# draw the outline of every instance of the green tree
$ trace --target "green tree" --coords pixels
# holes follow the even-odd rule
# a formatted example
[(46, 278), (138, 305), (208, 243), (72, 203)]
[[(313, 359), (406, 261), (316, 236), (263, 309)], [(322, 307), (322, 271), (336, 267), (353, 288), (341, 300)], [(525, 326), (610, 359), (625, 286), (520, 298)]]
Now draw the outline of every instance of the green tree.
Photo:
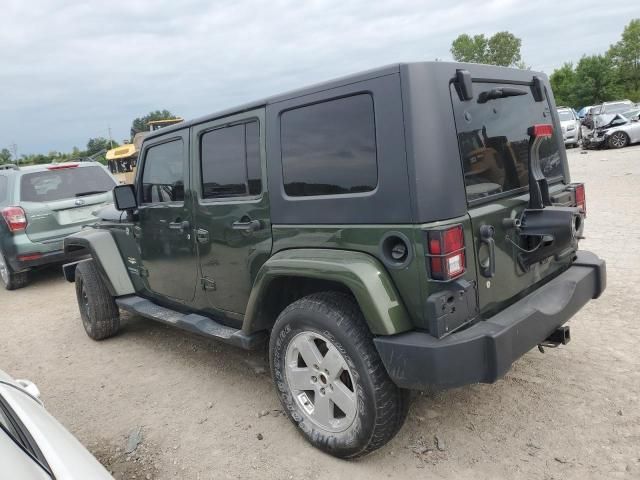
[(487, 63), (504, 66), (514, 66), (522, 60), (520, 51), (521, 47), (521, 40), (511, 33), (507, 31), (503, 31), (495, 34), (488, 39), (487, 56)]
[(463, 62), (483, 63), (504, 66), (516, 66), (521, 69), (525, 64), (523, 63), (520, 51), (521, 47), (521, 39), (507, 31), (498, 32), (487, 39), (484, 34), (476, 35), (472, 37), (467, 34), (460, 34), (452, 43), (451, 52), (455, 60)]
[(12, 158), (12, 154), (11, 153), (7, 148), (3, 148), (0, 152), (0, 164), (10, 163)]
[(488, 41), (483, 34), (474, 36), (472, 37), (467, 34), (461, 34), (452, 42), (451, 53), (456, 61), (478, 63), (486, 63), (486, 54)]
[(141, 117), (135, 118), (132, 123), (131, 130), (131, 134), (132, 138), (136, 133), (147, 131), (148, 127), (147, 123), (150, 121), (171, 119), (177, 117), (172, 113), (166, 109), (164, 110), (159, 110), (150, 112), (146, 115)]
[(640, 100), (640, 19), (633, 19), (624, 29), (621, 40), (609, 48), (608, 54), (618, 71), (618, 78), (622, 88), (624, 96), (636, 101)]
[(557, 105), (570, 106), (575, 108), (583, 106), (576, 100), (576, 73), (572, 63), (565, 63), (563, 66), (553, 72), (550, 77), (550, 81)]
[(97, 137), (93, 138), (90, 138), (87, 143), (86, 155), (90, 156), (103, 150), (107, 150), (118, 146), (118, 144), (103, 137)]
[(621, 90), (618, 80), (617, 72), (610, 57), (603, 55), (593, 55), (591, 56), (583, 56), (577, 65), (575, 71), (575, 102), (579, 105), (594, 105), (606, 101), (618, 99), (622, 95)]

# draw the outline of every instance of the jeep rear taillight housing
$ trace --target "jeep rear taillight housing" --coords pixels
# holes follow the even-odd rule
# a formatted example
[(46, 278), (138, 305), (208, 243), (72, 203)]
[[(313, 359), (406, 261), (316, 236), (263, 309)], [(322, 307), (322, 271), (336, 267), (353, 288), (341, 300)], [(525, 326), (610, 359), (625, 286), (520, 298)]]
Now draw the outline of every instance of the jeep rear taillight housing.
[(26, 215), (24, 211), (21, 207), (12, 206), (1, 209), (1, 213), (9, 229), (9, 231), (13, 233), (22, 231), (26, 229), (27, 225), (27, 220)]
[(464, 233), (462, 225), (458, 224), (444, 229), (431, 230), (427, 232), (428, 251), (427, 255), (428, 259), (429, 274), (432, 279), (440, 281), (449, 281), (465, 273), (466, 266)]

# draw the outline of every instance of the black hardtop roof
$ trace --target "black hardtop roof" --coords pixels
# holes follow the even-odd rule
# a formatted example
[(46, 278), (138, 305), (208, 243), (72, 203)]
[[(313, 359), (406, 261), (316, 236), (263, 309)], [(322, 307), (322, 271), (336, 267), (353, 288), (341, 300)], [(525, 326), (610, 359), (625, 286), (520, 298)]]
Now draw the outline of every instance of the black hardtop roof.
[(146, 136), (144, 140), (155, 138), (196, 125), (217, 119), (299, 97), (374, 78), (397, 73), (404, 67), (418, 66), (431, 68), (435, 71), (450, 70), (453, 76), (456, 69), (465, 69), (470, 71), (473, 77), (485, 79), (503, 79), (509, 81), (531, 81), (534, 75), (546, 78), (544, 73), (512, 68), (480, 64), (452, 62), (427, 61), (422, 62), (398, 63), (384, 66), (356, 73), (267, 97), (263, 99), (243, 104), (235, 107), (229, 108), (157, 130)]

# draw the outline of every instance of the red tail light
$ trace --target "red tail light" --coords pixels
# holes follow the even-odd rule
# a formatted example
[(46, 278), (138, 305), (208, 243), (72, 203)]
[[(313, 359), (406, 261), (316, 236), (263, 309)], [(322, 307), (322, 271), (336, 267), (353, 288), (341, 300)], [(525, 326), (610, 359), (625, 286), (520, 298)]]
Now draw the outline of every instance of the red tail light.
[(551, 137), (553, 134), (553, 126), (550, 124), (536, 124), (529, 128), (529, 136), (536, 137)]
[(575, 195), (576, 206), (581, 209), (585, 217), (587, 213), (586, 205), (586, 201), (585, 184), (577, 184), (574, 191)]
[(27, 222), (26, 215), (24, 211), (21, 207), (12, 207), (14, 206), (2, 209), (1, 213), (11, 233), (12, 232), (17, 232), (25, 230), (27, 226)]
[(49, 170), (57, 170), (70, 168), (74, 168), (79, 166), (79, 164), (75, 163), (66, 163), (64, 164), (58, 164), (50, 165), (46, 167)]
[(462, 275), (465, 271), (465, 257), (464, 234), (462, 225), (457, 225), (444, 230), (432, 230), (428, 232), (428, 248), (429, 268), (431, 278), (436, 280), (447, 281)]

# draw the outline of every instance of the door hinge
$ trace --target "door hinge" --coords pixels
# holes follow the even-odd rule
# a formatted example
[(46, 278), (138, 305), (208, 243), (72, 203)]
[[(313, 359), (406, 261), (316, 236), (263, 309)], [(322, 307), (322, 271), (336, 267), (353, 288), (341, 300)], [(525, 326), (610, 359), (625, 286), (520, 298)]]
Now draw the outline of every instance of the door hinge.
[(212, 279), (205, 277), (201, 279), (201, 284), (204, 291), (215, 291), (216, 289), (216, 282)]

